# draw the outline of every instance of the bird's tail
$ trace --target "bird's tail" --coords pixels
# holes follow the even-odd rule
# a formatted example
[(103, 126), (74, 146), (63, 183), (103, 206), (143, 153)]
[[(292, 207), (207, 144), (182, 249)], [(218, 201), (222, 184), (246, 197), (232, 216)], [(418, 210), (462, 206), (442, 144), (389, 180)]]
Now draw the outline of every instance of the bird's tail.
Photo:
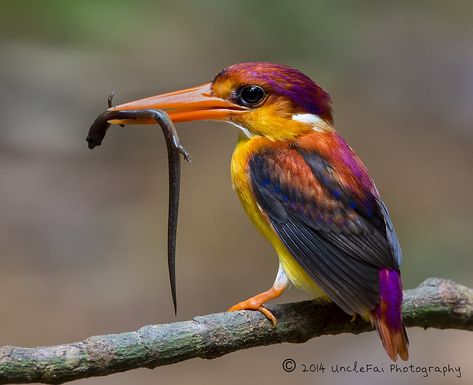
[(409, 355), (408, 352), (408, 339), (402, 319), (401, 307), (402, 303), (402, 284), (399, 271), (390, 269), (381, 269), (379, 272), (380, 302), (370, 313), (370, 318), (372, 325), (376, 328), (387, 353), (392, 360), (396, 361), (398, 356), (403, 360), (407, 360)]

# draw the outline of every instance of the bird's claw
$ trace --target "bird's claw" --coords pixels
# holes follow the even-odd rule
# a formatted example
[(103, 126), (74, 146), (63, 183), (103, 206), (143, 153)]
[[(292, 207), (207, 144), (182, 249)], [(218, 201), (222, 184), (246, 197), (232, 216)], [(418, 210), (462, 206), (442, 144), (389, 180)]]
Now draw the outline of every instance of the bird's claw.
[(272, 324), (274, 328), (277, 324), (277, 320), (276, 318), (272, 313), (272, 312), (265, 307), (264, 304), (250, 304), (248, 300), (247, 301), (243, 301), (231, 307), (228, 311), (229, 312), (244, 310), (250, 310), (257, 311), (261, 312)]
[(272, 312), (267, 309), (264, 305), (262, 305), (257, 309), (269, 320), (270, 320), (274, 328), (277, 324), (277, 320), (276, 318), (272, 313)]

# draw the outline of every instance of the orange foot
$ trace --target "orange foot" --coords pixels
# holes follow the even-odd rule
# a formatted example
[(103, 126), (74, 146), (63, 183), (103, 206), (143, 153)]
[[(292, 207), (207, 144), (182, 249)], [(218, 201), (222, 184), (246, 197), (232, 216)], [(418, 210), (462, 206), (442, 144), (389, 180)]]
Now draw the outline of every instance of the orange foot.
[(277, 291), (273, 287), (265, 292), (259, 294), (244, 301), (240, 302), (232, 307), (228, 310), (229, 312), (241, 310), (257, 310), (264, 314), (272, 323), (274, 327), (277, 323), (277, 321), (273, 314), (266, 308), (264, 307), (264, 303), (272, 299), (277, 297), (281, 294), (283, 290)]
[(235, 305), (231, 307), (228, 311), (249, 310), (257, 310), (264, 314), (272, 323), (274, 327), (277, 323), (277, 321), (273, 314), (266, 308), (264, 307), (264, 303), (272, 299), (279, 297), (287, 287), (289, 283), (289, 280), (283, 269), (280, 264), (277, 276), (272, 288), (264, 292), (250, 298)]

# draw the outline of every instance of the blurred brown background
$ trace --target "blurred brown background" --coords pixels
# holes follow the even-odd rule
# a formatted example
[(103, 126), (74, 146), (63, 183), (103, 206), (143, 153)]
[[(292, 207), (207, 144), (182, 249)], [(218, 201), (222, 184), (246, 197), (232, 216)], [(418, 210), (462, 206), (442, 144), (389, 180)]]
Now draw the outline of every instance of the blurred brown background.
[[(133, 330), (149, 323), (175, 322), (168, 283), (165, 251), (167, 196), (166, 150), (160, 129), (150, 126), (112, 127), (102, 147), (89, 152), (84, 139), (91, 123), (104, 108), (110, 91), (117, 90), (116, 103), (209, 81), (219, 69), (236, 62), (263, 60), (284, 63), (299, 68), (328, 90), (334, 99), (336, 126), (365, 161), (390, 209), (404, 252), (403, 275), (406, 288), (413, 288), (429, 276), (447, 277), (473, 287), (472, 189), (473, 141), (473, 2), (402, 2), (274, 1), (3, 1), (0, 14), (0, 267), (0, 345), (47, 345), (78, 340), (91, 335)], [(178, 321), (221, 310), (272, 285), (277, 267), (276, 255), (250, 224), (232, 191), (228, 165), (237, 134), (236, 129), (219, 122), (184, 123), (178, 127), (182, 142), (192, 154), (193, 164), (184, 164), (177, 264), (179, 307)], [(289, 356), (300, 362), (349, 363), (355, 361), (389, 364), (376, 333), (317, 338), (303, 345), (281, 345), (238, 352), (213, 361), (194, 360), (152, 371), (143, 369), (102, 378), (77, 381), (82, 384), (129, 384), (248, 383), (380, 383), (473, 383), (472, 332), (410, 329), (412, 364), (461, 365), (463, 378), (411, 375), (362, 376), (285, 374), (280, 361)], [(306, 296), (292, 288), (280, 301), (302, 300)]]

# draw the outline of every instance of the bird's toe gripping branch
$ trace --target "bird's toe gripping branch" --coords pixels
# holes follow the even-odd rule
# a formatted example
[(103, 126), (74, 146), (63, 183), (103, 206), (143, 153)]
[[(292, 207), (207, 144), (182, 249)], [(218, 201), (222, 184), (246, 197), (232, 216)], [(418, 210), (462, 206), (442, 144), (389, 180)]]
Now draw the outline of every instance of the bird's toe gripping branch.
[(272, 322), (273, 326), (276, 326), (277, 320), (275, 316), (265, 306), (264, 308), (264, 303), (271, 299), (275, 298), (279, 296), (279, 294), (274, 296), (268, 293), (272, 291), (271, 289), (266, 291), (239, 303), (231, 307), (228, 311), (230, 312), (244, 310), (257, 310), (259, 311), (268, 318), (268, 320)]
[(289, 280), (281, 265), (279, 265), (278, 273), (274, 283), (272, 287), (268, 290), (239, 303), (233, 306), (228, 310), (229, 312), (243, 310), (258, 310), (270, 320), (274, 327), (277, 323), (277, 319), (275, 317), (264, 305), (268, 301), (278, 297), (282, 294), (289, 284)]

